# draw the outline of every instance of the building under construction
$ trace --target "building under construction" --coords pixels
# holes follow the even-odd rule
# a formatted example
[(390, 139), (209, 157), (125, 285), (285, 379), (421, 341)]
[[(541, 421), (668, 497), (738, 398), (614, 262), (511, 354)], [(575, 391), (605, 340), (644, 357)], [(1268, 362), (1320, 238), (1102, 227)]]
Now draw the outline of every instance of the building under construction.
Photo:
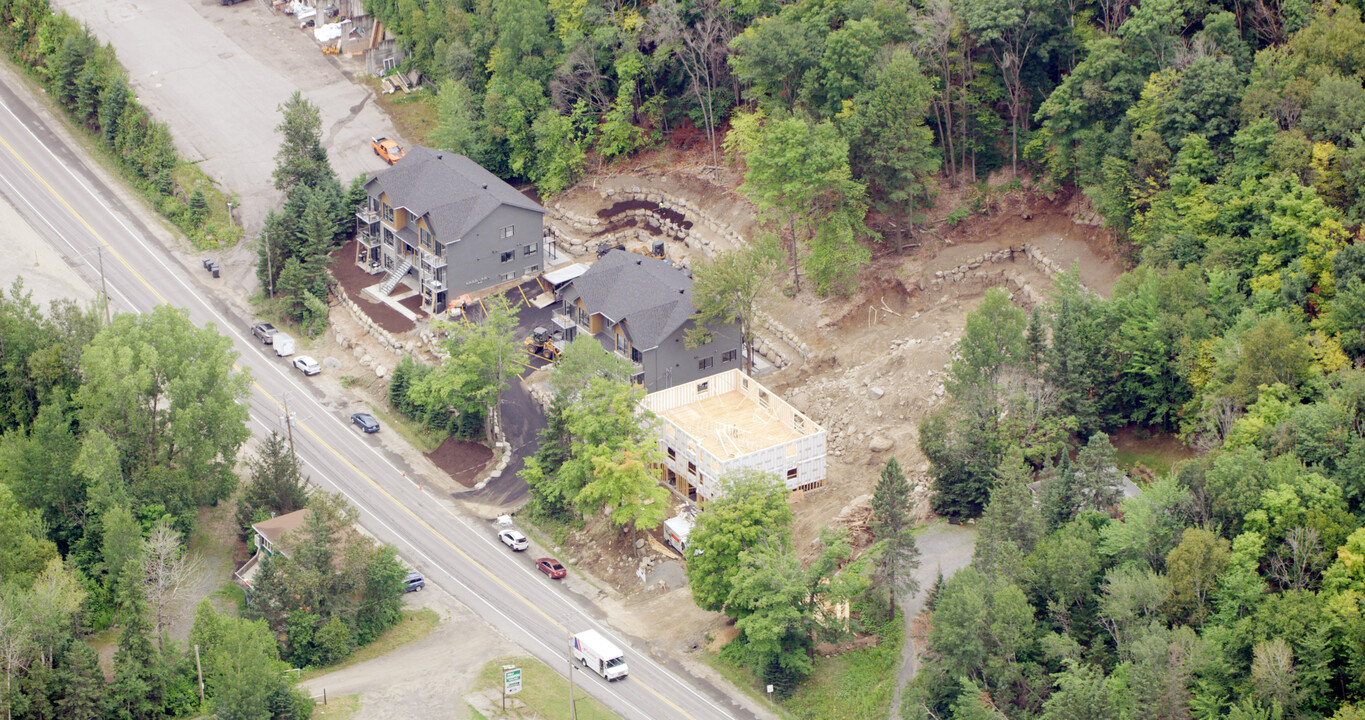
[(788, 490), (806, 492), (825, 486), (827, 431), (741, 371), (734, 369), (652, 393), (643, 398), (642, 405), (659, 417), (660, 447), (665, 456), (662, 472), (664, 482), (691, 500), (704, 503), (722, 494), (721, 480), (737, 470), (748, 468), (777, 475)]

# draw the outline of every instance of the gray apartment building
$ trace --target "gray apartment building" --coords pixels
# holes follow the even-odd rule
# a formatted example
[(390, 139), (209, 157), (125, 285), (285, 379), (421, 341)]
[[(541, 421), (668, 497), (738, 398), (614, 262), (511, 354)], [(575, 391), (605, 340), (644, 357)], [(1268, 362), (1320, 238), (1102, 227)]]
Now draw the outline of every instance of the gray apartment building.
[(385, 295), (407, 276), (415, 278), (422, 300), (422, 310), (437, 314), (462, 295), (538, 274), (544, 267), (543, 207), (463, 155), (416, 146), (392, 167), (378, 174), (365, 185), (366, 203), (357, 209), (357, 263), (372, 274), (387, 274), (380, 291)]
[(741, 330), (734, 324), (708, 326), (710, 341), (693, 348), (687, 347), (683, 337), (695, 325), (691, 278), (669, 262), (621, 250), (612, 250), (561, 291), (561, 304), (552, 316), (568, 341), (588, 334), (598, 339), (607, 349), (633, 361), (635, 381), (653, 392), (742, 366)]

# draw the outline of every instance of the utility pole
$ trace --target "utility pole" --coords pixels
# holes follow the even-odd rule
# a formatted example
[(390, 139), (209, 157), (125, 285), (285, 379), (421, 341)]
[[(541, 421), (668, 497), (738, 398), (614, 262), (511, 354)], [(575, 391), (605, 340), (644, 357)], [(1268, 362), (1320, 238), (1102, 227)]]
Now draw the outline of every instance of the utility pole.
[(107, 324), (112, 324), (109, 296), (108, 297), (103, 260), (103, 245), (99, 245), (97, 248), (99, 259), (99, 265), (101, 280), (101, 290), (103, 297)]
[(273, 266), (271, 246), (271, 234), (264, 229), (261, 234), (260, 241), (265, 244), (265, 248), (267, 257), (268, 273), (268, 283), (269, 293), (272, 300), (274, 299), (274, 283)]
[(292, 427), (293, 429), (293, 419), (288, 407), (288, 394), (286, 393), (282, 398), (284, 406), (285, 416), (285, 420), (291, 452), (291, 456), (297, 464), (297, 457), (295, 451)]
[(574, 669), (573, 654), (571, 651), (568, 658), (569, 666), (569, 675), (568, 673), (569, 682), (570, 720), (576, 720), (576, 706), (574, 694)]

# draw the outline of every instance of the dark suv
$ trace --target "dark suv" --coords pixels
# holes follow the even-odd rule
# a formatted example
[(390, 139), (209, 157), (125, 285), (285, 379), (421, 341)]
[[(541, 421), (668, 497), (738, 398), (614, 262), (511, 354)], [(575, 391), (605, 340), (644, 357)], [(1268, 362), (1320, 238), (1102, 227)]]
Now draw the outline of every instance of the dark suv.
[(277, 331), (272, 324), (264, 322), (255, 324), (252, 328), (252, 334), (263, 342), (264, 344), (269, 345), (273, 344), (273, 338)]
[(421, 574), (416, 572), (410, 572), (404, 580), (404, 593), (409, 592), (420, 591), (425, 587), (425, 583)]

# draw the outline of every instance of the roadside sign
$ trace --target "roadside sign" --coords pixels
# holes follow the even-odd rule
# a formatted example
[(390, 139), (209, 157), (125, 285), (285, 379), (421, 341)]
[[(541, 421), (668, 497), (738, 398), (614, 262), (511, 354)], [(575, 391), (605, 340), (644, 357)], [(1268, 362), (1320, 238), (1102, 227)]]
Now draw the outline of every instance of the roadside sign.
[(504, 695), (511, 695), (519, 693), (522, 688), (522, 670), (515, 666), (503, 666), (504, 678)]

